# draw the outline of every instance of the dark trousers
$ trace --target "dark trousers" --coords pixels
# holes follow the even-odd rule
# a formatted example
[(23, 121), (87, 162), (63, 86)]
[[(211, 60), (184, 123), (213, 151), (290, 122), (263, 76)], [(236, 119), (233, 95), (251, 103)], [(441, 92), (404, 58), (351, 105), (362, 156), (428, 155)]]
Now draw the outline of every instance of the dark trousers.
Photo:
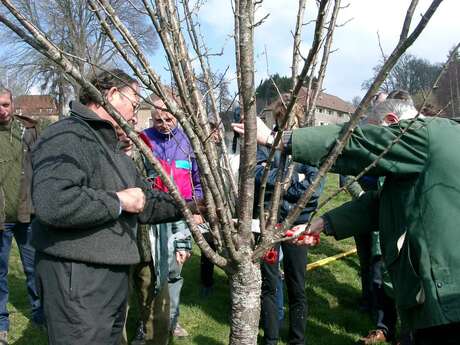
[(393, 339), (395, 335), (397, 316), (396, 306), (394, 299), (388, 296), (384, 288), (383, 276), (384, 264), (381, 256), (375, 256), (371, 266), (372, 276), (372, 287), (373, 307), (373, 311), (377, 328), (383, 330), (387, 338)]
[[(214, 280), (213, 276), (214, 270), (214, 264), (201, 252), (200, 263), (200, 278), (202, 287), (211, 288), (214, 284)], [(216, 249), (213, 240), (212, 236), (210, 232), (203, 233), (205, 239), (212, 249), (214, 250)]]
[(32, 307), (32, 321), (38, 324), (43, 324), (43, 313), (37, 293), (35, 282), (35, 274), (34, 270), (35, 252), (34, 248), (30, 245), (31, 229), (28, 223), (18, 223), (14, 224), (5, 224), (5, 229), (0, 231), (0, 331), (7, 331), (9, 328), (9, 315), (7, 307), (9, 293), (7, 275), (8, 277), (8, 269), (10, 252), (13, 238), (14, 237), (18, 246), (20, 256), (23, 268), (26, 278), (27, 291), (30, 303)]
[[(307, 259), (307, 247), (296, 246), (285, 243), (282, 243), (284, 274), (288, 297), (289, 313), (289, 345), (300, 345), (305, 343), (305, 331), (307, 307), (305, 289), (305, 279)], [(279, 272), (277, 263), (272, 265), (262, 262), (261, 266), (262, 276), (262, 314), (264, 333), (264, 344), (269, 345), (277, 344), (279, 336), (279, 326), (277, 298), (277, 288), (279, 280)], [(279, 251), (279, 245), (276, 249)]]
[(372, 233), (368, 233), (360, 235), (354, 237), (356, 245), (357, 251), (358, 256), (360, 264), (360, 271), (362, 291), (362, 296), (361, 307), (365, 310), (370, 311), (372, 304), (372, 266)]
[(414, 333), (414, 345), (456, 345), (460, 344), (460, 323), (454, 323), (450, 324), (439, 326), (416, 330)]
[(128, 286), (129, 266), (119, 265), (105, 265), (76, 262), (54, 257), (37, 251), (36, 260), (36, 268), (37, 286), (44, 310), (48, 329), (48, 340), (50, 345), (79, 345), (83, 344), (112, 345), (119, 345), (121, 339), (125, 318), (128, 293)]

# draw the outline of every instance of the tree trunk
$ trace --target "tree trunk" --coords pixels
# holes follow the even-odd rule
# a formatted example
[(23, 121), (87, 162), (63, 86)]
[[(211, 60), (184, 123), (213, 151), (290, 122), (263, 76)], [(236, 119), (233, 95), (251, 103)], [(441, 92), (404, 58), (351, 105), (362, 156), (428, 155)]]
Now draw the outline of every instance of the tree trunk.
[(231, 307), (231, 322), (230, 345), (253, 345), (257, 344), (257, 339), (259, 326), (260, 310), (261, 274), (259, 263), (253, 263), (251, 260), (251, 255), (246, 255), (247, 259), (239, 265), (236, 273), (230, 275)]

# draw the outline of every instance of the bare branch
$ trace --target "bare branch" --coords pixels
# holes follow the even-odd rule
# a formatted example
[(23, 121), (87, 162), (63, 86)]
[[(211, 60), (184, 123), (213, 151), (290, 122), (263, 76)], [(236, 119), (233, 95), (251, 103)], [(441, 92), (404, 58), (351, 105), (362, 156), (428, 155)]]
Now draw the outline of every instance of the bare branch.
[[(406, 40), (398, 42), (392, 53), (384, 64), (380, 71), (350, 120), (345, 126), (344, 131), (340, 136), (330, 153), (321, 166), (316, 177), (313, 181), (310, 187), (298, 202), (296, 206), (287, 217), (278, 231), (278, 236), (285, 232), (298, 217), (301, 211), (311, 197), (323, 178), (345, 146), (354, 129), (358, 124), (371, 98), (376, 92), (381, 84), (400, 57), (422, 32), (440, 4), (443, 0), (433, 0), (430, 6), (412, 33)], [(253, 258), (256, 259), (260, 257), (271, 244), (262, 244), (254, 251)]]
[(257, 22), (254, 25), (253, 23), (253, 28), (255, 28), (263, 24), (265, 21), (270, 15), (271, 14), (267, 14)]
[(419, 0), (412, 0), (406, 13), (405, 19), (403, 25), (400, 36), (400, 41), (406, 40), (408, 35), (413, 16), (413, 15), (418, 4)]
[(304, 17), (305, 10), (306, 4), (306, 0), (299, 0), (298, 10), (297, 14), (296, 25), (294, 32), (293, 52), (292, 65), (292, 71), (291, 75), (292, 79), (292, 87), (294, 88), (296, 81), (297, 83), (298, 66), (300, 58), (300, 48), (302, 29), (303, 25), (302, 25)]

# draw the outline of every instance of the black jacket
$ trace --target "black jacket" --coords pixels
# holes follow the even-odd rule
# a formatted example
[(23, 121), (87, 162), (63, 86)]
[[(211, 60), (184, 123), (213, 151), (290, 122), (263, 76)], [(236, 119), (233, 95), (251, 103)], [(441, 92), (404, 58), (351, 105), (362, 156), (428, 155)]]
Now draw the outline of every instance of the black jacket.
[[(280, 204), (278, 222), (283, 222), (289, 212), (294, 208), (296, 203), (308, 188), (317, 174), (317, 169), (308, 165), (296, 163), (295, 170), (292, 176), (290, 188), (284, 193), (283, 199)], [(269, 150), (265, 147), (259, 146), (257, 150), (257, 164), (255, 170), (255, 217), (258, 217), (258, 197), (264, 169), (264, 163), (268, 160)], [(281, 154), (277, 151), (276, 153), (269, 172), (266, 190), (264, 208), (269, 207), (269, 201), (275, 185), (277, 172), (281, 164)], [(299, 217), (293, 224), (304, 224), (309, 220), (311, 212), (315, 210), (318, 204), (318, 200), (323, 187), (323, 182), (315, 192), (306, 206), (302, 211)], [(297, 174), (304, 174), (306, 178), (300, 182)]]
[[(36, 213), (36, 220), (33, 224), (33, 234), (32, 243), (37, 250), (58, 257), (76, 261), (105, 264), (129, 265), (139, 262), (139, 255), (136, 243), (137, 223), (157, 223), (173, 221), (182, 217), (171, 196), (165, 193), (151, 190), (138, 175), (133, 161), (122, 151), (114, 128), (110, 122), (100, 119), (97, 115), (82, 104), (74, 102), (71, 106), (71, 115), (47, 128), (34, 148), (32, 156), (33, 176), (32, 197)], [(116, 192), (131, 187), (143, 187), (147, 200), (144, 211), (138, 215), (120, 211), (120, 204)]]

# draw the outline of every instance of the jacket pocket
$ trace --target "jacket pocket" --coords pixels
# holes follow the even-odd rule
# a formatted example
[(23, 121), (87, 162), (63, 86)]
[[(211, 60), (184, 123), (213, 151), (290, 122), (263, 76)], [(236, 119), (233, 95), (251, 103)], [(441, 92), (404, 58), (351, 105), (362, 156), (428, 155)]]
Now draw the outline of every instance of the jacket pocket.
[(438, 267), (437, 265), (433, 265), (432, 270), (432, 275), (434, 279), (434, 284), (439, 304), (445, 315), (448, 319), (456, 321), (460, 316), (460, 287), (459, 274), (454, 268), (453, 270), (447, 267)]
[(406, 234), (400, 238), (401, 243), (396, 244), (401, 249), (398, 251), (392, 251), (389, 255), (385, 255), (385, 262), (393, 284), (394, 284), (394, 297), (399, 308), (406, 309), (423, 304), (425, 300), (425, 293), (422, 282), (420, 277), (414, 268), (413, 259), (411, 256), (410, 242)]

